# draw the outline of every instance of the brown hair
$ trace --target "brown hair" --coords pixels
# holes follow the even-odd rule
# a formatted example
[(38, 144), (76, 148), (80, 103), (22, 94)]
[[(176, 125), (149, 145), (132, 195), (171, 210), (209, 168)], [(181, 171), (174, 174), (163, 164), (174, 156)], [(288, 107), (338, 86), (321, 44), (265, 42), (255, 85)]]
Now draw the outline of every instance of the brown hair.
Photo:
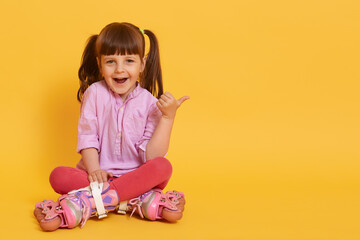
[[(99, 68), (96, 58), (102, 55), (109, 55), (118, 54), (122, 55), (127, 54), (138, 54), (142, 60), (145, 54), (145, 39), (140, 29), (132, 24), (123, 22), (125, 23), (111, 23), (103, 28), (99, 35), (94, 35), (89, 38), (83, 53), (82, 58), (81, 65), (78, 72), (78, 76), (80, 80), (80, 86), (77, 95), (78, 101), (81, 101), (83, 95), (86, 89), (93, 83), (101, 80)], [(140, 86), (146, 89), (151, 93), (158, 98), (163, 94), (163, 90), (162, 75), (160, 63), (158, 42), (156, 37), (152, 31), (144, 29), (143, 31), (148, 37), (150, 41), (150, 46), (148, 54), (146, 56), (146, 62), (144, 70), (142, 74), (140, 74)]]

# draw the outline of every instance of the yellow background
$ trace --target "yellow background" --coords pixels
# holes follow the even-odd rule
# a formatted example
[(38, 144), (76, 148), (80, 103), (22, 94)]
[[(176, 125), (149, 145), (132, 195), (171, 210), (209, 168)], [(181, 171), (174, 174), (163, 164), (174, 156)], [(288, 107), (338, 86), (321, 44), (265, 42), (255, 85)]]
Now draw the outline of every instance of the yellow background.
[[(0, 219), (1, 239), (111, 239), (324, 239), (360, 239), (359, 148), (359, 110), (360, 2), (353, 0), (283, 0), (165, 1), (76, 0), (48, 1), (2, 0), (0, 4), (1, 35), (0, 42), (0, 96), (1, 112)], [(90, 35), (98, 32), (107, 24), (115, 21), (128, 21), (140, 27), (154, 31), (159, 38), (165, 89), (178, 97), (189, 95), (192, 100), (186, 101), (178, 112), (168, 156), (174, 167), (174, 174), (166, 190), (176, 189), (186, 192), (187, 203), (184, 218), (176, 224), (153, 222), (112, 214), (105, 220), (89, 220), (83, 229), (61, 230), (51, 233), (42, 232), (32, 214), (35, 203), (42, 199), (57, 199), (48, 182), (49, 173), (55, 167), (61, 165), (74, 166), (80, 157), (76, 152), (77, 121), (79, 110), (76, 95), (78, 85), (77, 72), (85, 42)]]

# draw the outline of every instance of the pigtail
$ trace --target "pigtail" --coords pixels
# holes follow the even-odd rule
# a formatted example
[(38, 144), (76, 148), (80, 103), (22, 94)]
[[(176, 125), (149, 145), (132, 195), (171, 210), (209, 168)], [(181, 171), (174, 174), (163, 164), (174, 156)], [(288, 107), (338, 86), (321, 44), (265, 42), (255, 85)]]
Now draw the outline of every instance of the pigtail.
[(79, 89), (77, 93), (77, 99), (80, 103), (82, 98), (85, 91), (91, 84), (100, 80), (99, 71), (99, 69), (96, 58), (96, 52), (95, 50), (96, 42), (98, 35), (92, 35), (88, 40), (88, 42), (84, 50), (82, 57), (81, 65), (78, 72), (78, 76), (80, 81), (80, 85)]
[(163, 92), (162, 73), (161, 69), (159, 51), (158, 42), (156, 36), (149, 30), (144, 30), (144, 35), (145, 33), (148, 37), (150, 41), (150, 46), (149, 53), (148, 53), (141, 83), (141, 86), (146, 89), (159, 99)]

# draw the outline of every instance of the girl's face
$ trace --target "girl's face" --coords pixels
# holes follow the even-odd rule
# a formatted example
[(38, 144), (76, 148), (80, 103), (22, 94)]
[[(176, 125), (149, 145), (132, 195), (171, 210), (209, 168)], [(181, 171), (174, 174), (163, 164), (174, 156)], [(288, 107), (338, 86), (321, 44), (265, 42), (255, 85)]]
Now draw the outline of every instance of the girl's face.
[(125, 101), (129, 93), (135, 89), (137, 80), (139, 78), (139, 74), (144, 70), (145, 61), (140, 59), (140, 56), (136, 54), (137, 55), (101, 55), (100, 59), (97, 59), (100, 71), (102, 73), (105, 80), (108, 85), (115, 93), (119, 94), (123, 101)]

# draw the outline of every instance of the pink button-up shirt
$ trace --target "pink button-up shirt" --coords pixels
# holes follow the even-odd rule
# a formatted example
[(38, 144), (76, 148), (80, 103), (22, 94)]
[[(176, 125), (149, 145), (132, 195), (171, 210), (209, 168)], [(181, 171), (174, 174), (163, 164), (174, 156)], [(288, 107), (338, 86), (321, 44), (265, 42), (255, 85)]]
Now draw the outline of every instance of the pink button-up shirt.
[[(107, 85), (105, 81), (101, 81), (92, 84), (85, 92), (82, 101), (78, 127), (78, 136), (77, 151), (88, 148), (96, 148), (99, 153), (100, 168), (107, 171), (111, 172), (116, 176), (120, 176), (137, 168), (146, 161), (145, 153), (147, 144), (151, 137), (161, 117), (161, 113), (156, 105), (157, 99), (149, 92), (138, 85), (128, 96), (124, 103), (120, 96), (112, 91)], [(86, 170), (82, 160), (80, 160), (76, 167)]]

